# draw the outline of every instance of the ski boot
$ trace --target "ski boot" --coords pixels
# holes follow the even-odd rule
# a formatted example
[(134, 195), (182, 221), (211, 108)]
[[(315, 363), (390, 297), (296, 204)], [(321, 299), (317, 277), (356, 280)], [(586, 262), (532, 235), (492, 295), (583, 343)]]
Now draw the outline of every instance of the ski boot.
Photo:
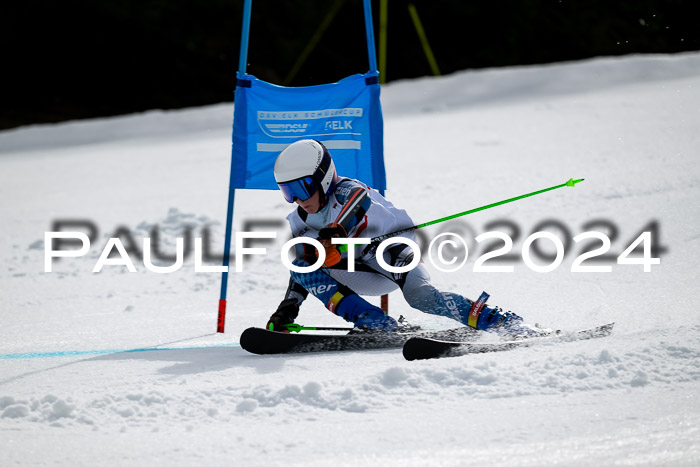
[(505, 311), (501, 308), (496, 306), (492, 307), (485, 305), (489, 295), (483, 292), (477, 301), (473, 302), (472, 306), (469, 312), (467, 323), (468, 325), (477, 329), (497, 333), (505, 337), (517, 339), (523, 338), (542, 337), (553, 333), (551, 329), (542, 328), (524, 323), (523, 318), (513, 312)]
[(369, 330), (386, 331), (392, 332), (397, 330), (398, 326), (397, 322), (391, 317), (387, 315), (379, 308), (369, 303), (358, 295), (353, 293), (344, 297), (337, 306), (336, 313), (347, 321), (352, 321), (356, 329), (365, 331)]

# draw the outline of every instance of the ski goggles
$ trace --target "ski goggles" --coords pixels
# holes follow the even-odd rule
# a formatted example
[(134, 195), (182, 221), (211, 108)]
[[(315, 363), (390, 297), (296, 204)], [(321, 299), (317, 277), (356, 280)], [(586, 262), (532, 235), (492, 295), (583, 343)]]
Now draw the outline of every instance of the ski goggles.
[(315, 194), (318, 185), (314, 181), (313, 177), (309, 176), (304, 178), (278, 184), (279, 187), (286, 201), (292, 204), (296, 198), (301, 201), (305, 201)]

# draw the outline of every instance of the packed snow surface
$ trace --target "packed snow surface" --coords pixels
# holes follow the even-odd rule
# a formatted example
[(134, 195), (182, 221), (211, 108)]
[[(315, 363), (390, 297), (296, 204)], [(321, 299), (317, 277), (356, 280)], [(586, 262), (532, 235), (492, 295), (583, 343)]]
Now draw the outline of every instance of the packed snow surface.
[[(221, 255), (227, 202), (232, 105), (27, 127), (0, 133), (0, 465), (385, 465), (389, 466), (542, 465), (700, 465), (700, 323), (698, 306), (700, 246), (700, 53), (667, 56), (631, 56), (552, 65), (462, 72), (448, 76), (399, 82), (383, 87), (388, 197), (420, 223), (580, 178), (586, 181), (426, 229), (425, 240), (452, 230), (469, 244), (469, 260), (459, 272), (441, 272), (425, 259), (437, 287), (474, 298), (484, 289), (491, 294), (490, 302), (523, 315), (527, 321), (569, 331), (615, 321), (614, 334), (603, 339), (538, 345), (506, 352), (407, 363), (398, 350), (277, 356), (252, 356), (238, 347), (239, 334), (249, 326), (263, 326), (286, 291), (288, 275), (278, 254), (288, 235), (282, 221), (290, 209), (277, 191), (237, 191), (234, 230), (277, 231), (277, 240), (265, 243), (269, 253), (246, 260), (243, 273), (231, 272), (226, 333), (215, 333), (221, 274), (196, 272), (192, 254), (174, 274), (149, 272), (138, 254), (131, 254), (137, 273), (109, 263), (98, 273), (91, 273), (110, 237), (119, 237), (132, 253), (156, 233), (160, 254), (173, 255), (177, 238), (207, 238), (210, 255)], [(536, 272), (520, 257), (526, 237), (537, 231), (553, 232), (568, 249), (562, 262), (553, 272)], [(95, 234), (87, 255), (53, 260), (51, 272), (45, 272), (44, 233), (57, 227)], [(486, 261), (486, 266), (513, 265), (513, 272), (474, 272), (474, 265), (485, 249), (474, 237), (490, 230), (500, 230), (514, 239), (508, 262)], [(612, 240), (605, 262), (585, 261), (583, 266), (610, 266), (610, 272), (571, 272), (576, 256), (602, 246), (601, 240), (572, 241), (574, 235), (599, 230)], [(651, 231), (657, 266), (617, 264), (616, 259), (644, 231)], [(455, 323), (410, 309), (397, 291), (390, 295), (391, 314), (428, 328), (448, 328)], [(309, 325), (344, 325), (310, 297), (297, 322)], [(554, 255), (552, 241), (537, 240), (537, 250)], [(552, 261), (532, 254), (536, 265)], [(491, 251), (504, 243), (489, 239)]]

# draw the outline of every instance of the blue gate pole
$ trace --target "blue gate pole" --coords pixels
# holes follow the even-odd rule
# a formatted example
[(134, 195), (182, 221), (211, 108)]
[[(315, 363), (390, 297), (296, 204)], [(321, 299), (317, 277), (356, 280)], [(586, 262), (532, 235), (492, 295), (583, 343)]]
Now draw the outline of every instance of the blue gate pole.
[(372, 15), (371, 0), (363, 0), (366, 31), (368, 51), (370, 68), (369, 72), (378, 72), (375, 48), (374, 33)]
[[(234, 171), (234, 159), (232, 154), (231, 160), (231, 164), (227, 213), (223, 259), (224, 272), (222, 272), (221, 289), (218, 308), (217, 333), (223, 333), (225, 329), (227, 287), (228, 279), (228, 272), (230, 261), (230, 249), (235, 198), (235, 188), (233, 183)], [(240, 48), (239, 65), (239, 72), (244, 74), (246, 70), (252, 0), (245, 0), (244, 5)]]
[(239, 59), (239, 66), (238, 71), (242, 73), (246, 73), (247, 63), (247, 59), (249, 36), (252, 1), (253, 0), (245, 0), (244, 4), (243, 19)]
[[(374, 36), (373, 21), (372, 17), (371, 0), (363, 0), (364, 11), (366, 31), (366, 35), (370, 68), (369, 72), (378, 72)], [(381, 295), (381, 302), (380, 306), (384, 313), (388, 315), (388, 294)], [(380, 194), (385, 197), (385, 190), (380, 188)]]

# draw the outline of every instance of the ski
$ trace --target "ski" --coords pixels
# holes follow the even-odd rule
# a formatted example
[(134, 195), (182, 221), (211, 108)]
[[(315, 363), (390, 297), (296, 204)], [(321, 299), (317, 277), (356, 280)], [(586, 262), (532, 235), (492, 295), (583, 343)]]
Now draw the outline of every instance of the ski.
[(435, 339), (450, 339), (464, 341), (474, 340), (479, 336), (479, 332), (472, 328), (461, 326), (462, 327), (433, 331), (427, 331), (414, 328), (409, 330), (400, 330), (395, 332), (369, 331), (355, 331), (345, 334), (286, 333), (253, 327), (247, 329), (241, 334), (240, 341), (241, 347), (248, 352), (261, 355), (329, 351), (346, 351), (397, 348), (402, 347), (410, 338), (419, 336)]
[(526, 347), (537, 343), (551, 341), (568, 341), (581, 340), (608, 336), (612, 331), (614, 323), (609, 323), (604, 325), (576, 332), (572, 334), (566, 334), (559, 331), (548, 336), (521, 339), (495, 343), (476, 343), (432, 338), (427, 336), (415, 336), (407, 340), (403, 347), (403, 354), (406, 360), (412, 360), (453, 357), (476, 353), (505, 351), (520, 347)]

